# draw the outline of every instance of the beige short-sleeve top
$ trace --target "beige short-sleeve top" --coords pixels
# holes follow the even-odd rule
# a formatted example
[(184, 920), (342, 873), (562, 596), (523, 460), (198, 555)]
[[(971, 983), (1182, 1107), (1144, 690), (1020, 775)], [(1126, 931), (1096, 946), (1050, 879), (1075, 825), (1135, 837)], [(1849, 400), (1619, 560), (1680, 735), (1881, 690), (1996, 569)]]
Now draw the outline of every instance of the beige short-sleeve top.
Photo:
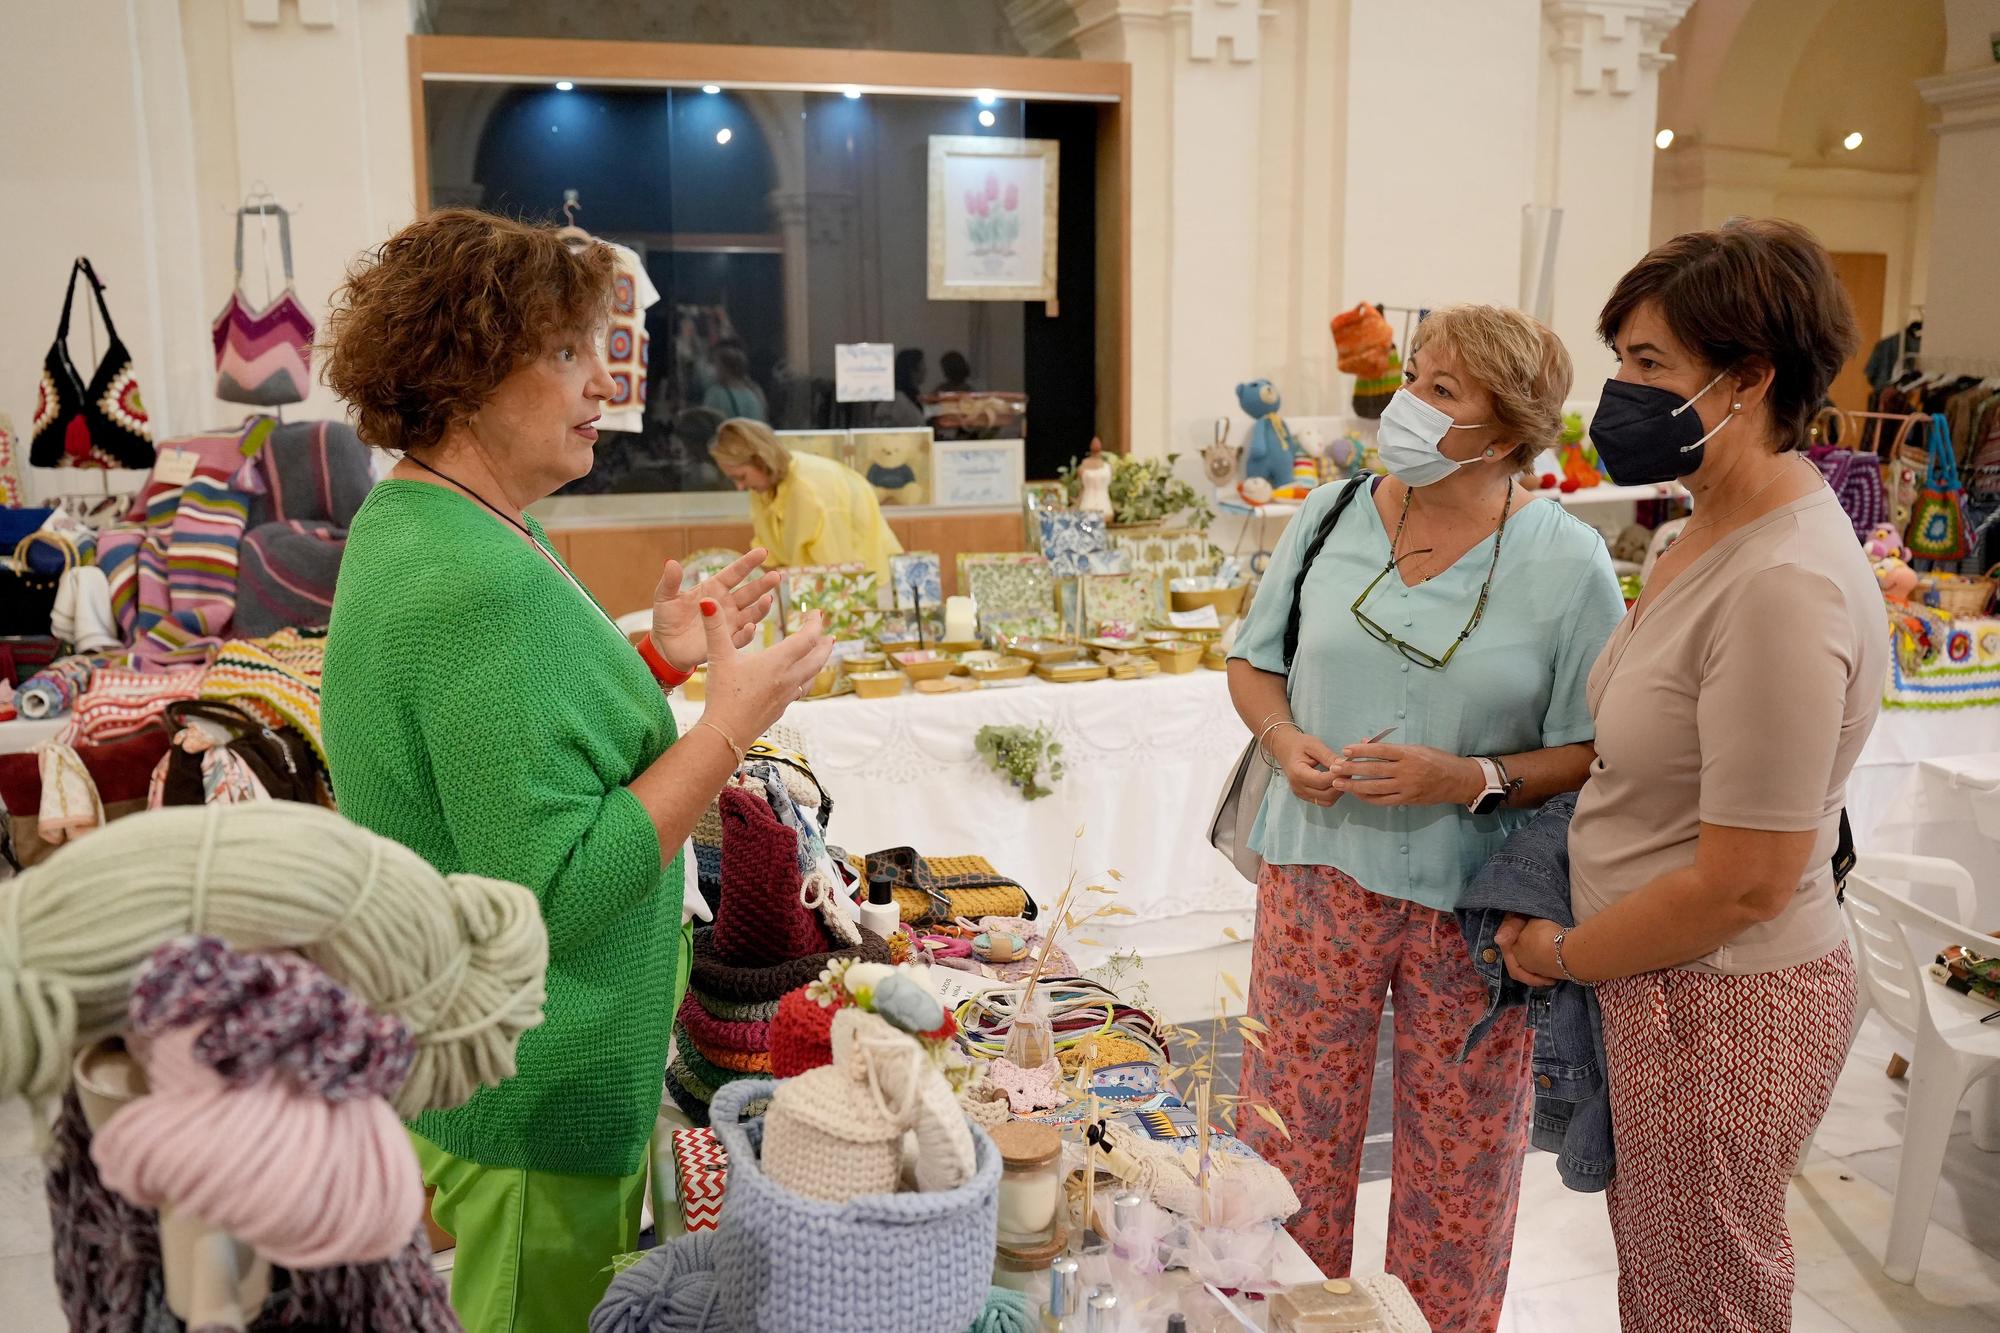
[(1785, 832), (1818, 831), (1819, 837), (1796, 895), (1781, 915), (1743, 932), (1687, 969), (1732, 974), (1767, 972), (1819, 958), (1839, 944), (1844, 935), (1830, 870), (1847, 778), (1875, 722), (1887, 667), (1888, 637), (1880, 593), (1849, 520), (1830, 491), (1822, 488), (1733, 532), (1691, 564), (1637, 619), (1627, 615), (1591, 671), (1587, 696), (1595, 723), (1597, 758), (1579, 800), (1570, 835), (1573, 907), (1579, 923), (1666, 873), (1692, 866), (1701, 824)]

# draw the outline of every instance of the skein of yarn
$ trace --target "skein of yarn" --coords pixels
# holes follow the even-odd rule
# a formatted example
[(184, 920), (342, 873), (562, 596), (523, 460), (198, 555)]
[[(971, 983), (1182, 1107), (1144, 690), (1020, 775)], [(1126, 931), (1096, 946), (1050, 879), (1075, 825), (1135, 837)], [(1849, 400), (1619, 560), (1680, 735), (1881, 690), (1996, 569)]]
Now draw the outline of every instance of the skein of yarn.
[(589, 1319), (589, 1333), (727, 1333), (729, 1325), (720, 1308), (713, 1256), (714, 1232), (691, 1232), (658, 1246), (635, 1265), (615, 1277)]
[(253, 1246), (270, 1261), (294, 1269), (381, 1261), (399, 1252), (420, 1220), (423, 1200), (420, 1170), (406, 1134), (388, 1101), (410, 1066), (409, 1032), (400, 1022), (374, 1015), (315, 967), (295, 957), (251, 958), (233, 952), (212, 936), (161, 945), (133, 988), (132, 1027), (145, 1038), (150, 1093), (115, 1114), (94, 1139), (92, 1154), (105, 1185), (137, 1204), (179, 1209)]
[(519, 1035), (540, 1022), (548, 939), (534, 895), (517, 885), (470, 875), (442, 876), (413, 852), (317, 807), (287, 801), (155, 810), (115, 822), (0, 885), (0, 1094), (50, 1095), (63, 1084), (71, 1050), (119, 1030), (133, 979), (157, 944), (184, 934), (212, 934), (246, 951), (297, 950), (379, 1012), (400, 1018), (417, 1037), (414, 1064), (393, 1105), (400, 1116), (459, 1105), (482, 1085), (496, 1084), (513, 1074)]

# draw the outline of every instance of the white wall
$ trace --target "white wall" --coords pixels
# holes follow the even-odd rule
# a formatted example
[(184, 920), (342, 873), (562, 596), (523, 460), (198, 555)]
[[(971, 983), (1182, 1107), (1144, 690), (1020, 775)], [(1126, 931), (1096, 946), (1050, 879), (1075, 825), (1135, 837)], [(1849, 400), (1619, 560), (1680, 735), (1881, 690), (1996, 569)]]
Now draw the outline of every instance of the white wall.
[(1991, 60), (1987, 35), (2000, 30), (2000, 0), (1946, 0), (1947, 31), (1946, 72), (1920, 85), (1923, 97), (1941, 113), (1930, 261), (1937, 280), (1932, 283), (1926, 310), (1925, 354), (2000, 363), (2000, 245), (1994, 242), (2000, 215), (2000, 65)]
[[(0, 326), (0, 406), (25, 434), (32, 414), (36, 379), (57, 319), (69, 259), (87, 252), (106, 281), (113, 315), (131, 352), (157, 439), (228, 423), (247, 410), (214, 400), (209, 323), (228, 295), (234, 207), (256, 177), (303, 211), (293, 220), (298, 290), (316, 318), (352, 257), (411, 216), (413, 196), (405, 43), (409, 14), (406, 0), (340, 0), (332, 29), (304, 29), (291, 5), (276, 28), (249, 27), (236, 0), (8, 0), (0, 6), (0, 125), (0, 196), (8, 199), (0, 278), (13, 317)], [(338, 402), (320, 388), (290, 414), (338, 415)], [(87, 379), (89, 343), (78, 320), (71, 346)], [(251, 283), (253, 300), (263, 298), (260, 273)]]

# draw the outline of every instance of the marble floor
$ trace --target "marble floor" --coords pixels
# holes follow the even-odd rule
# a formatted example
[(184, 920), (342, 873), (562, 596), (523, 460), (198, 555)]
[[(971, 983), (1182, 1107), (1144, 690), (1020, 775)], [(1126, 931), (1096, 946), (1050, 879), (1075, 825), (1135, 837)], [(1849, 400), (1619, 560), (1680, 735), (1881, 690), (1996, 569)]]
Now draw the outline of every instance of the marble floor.
[[(1792, 1185), (1789, 1213), (1800, 1273), (1792, 1327), (1804, 1333), (1987, 1333), (2000, 1328), (2000, 1156), (1975, 1150), (1962, 1120), (1950, 1148), (1916, 1284), (1909, 1287), (1886, 1280), (1878, 1263), (1888, 1229), (1906, 1085), (1882, 1074), (1892, 1043), (1871, 1019), (1851, 1056), (1809, 1161)], [(1509, 1333), (1601, 1333), (1616, 1328), (1616, 1257), (1601, 1198), (1569, 1192), (1560, 1185), (1551, 1155), (1535, 1152), (1527, 1160), (1503, 1331)], [(49, 1232), (33, 1126), (22, 1102), (0, 1102), (0, 1312), (5, 1333), (61, 1333), (49, 1266)], [(1154, 999), (1177, 1022), (1212, 1020), (1215, 970), (1248, 978), (1247, 946), (1234, 945), (1146, 964), (1145, 981)], [(1369, 1134), (1383, 1136), (1365, 1162), (1357, 1225), (1356, 1272), (1381, 1270), (1388, 1208), (1386, 1084), (1379, 1076)]]

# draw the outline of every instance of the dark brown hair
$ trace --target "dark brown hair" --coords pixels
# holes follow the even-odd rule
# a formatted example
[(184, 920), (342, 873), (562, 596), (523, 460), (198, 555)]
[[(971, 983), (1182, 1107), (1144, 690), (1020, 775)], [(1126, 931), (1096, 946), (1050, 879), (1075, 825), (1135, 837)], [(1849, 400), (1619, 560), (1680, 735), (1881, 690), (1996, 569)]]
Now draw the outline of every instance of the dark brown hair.
[(473, 210), (447, 209), (430, 213), (394, 235), (358, 264), (335, 293), (319, 346), (323, 381), (351, 405), (362, 440), (381, 449), (410, 450), (438, 443), (449, 426), (475, 413), (512, 371), (545, 351), (555, 337), (592, 330), (608, 316), (616, 261), (609, 246), (595, 243), (572, 251), (551, 227), (530, 225)]
[(1598, 332), (1613, 347), (1621, 327), (1644, 302), (1655, 301), (1673, 337), (1715, 371), (1733, 370), (1752, 362), (1768, 363), (1775, 372), (1769, 401), (1780, 452), (1805, 446), (1810, 424), (1835, 377), (1859, 344), (1849, 297), (1834, 271), (1827, 251), (1808, 229), (1784, 220), (1732, 218), (1717, 229), (1682, 234), (1654, 249), (1620, 280), (1600, 314)]

